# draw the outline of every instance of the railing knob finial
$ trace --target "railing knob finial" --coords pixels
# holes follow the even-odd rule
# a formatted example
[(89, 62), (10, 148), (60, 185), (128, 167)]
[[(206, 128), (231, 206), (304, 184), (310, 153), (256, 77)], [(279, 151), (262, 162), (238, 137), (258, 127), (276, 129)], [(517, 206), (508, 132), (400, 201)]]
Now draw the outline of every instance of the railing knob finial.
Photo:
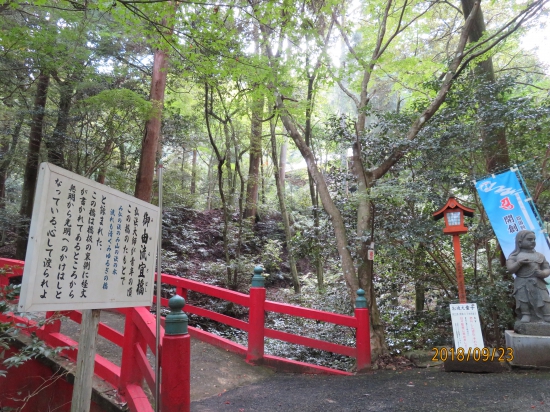
[(365, 291), (362, 289), (358, 289), (357, 292), (357, 297), (355, 303), (355, 307), (359, 309), (362, 308), (366, 308), (368, 307), (367, 303), (368, 303), (366, 298), (365, 295)]
[(252, 282), (251, 286), (254, 287), (264, 287), (265, 277), (262, 275), (263, 271), (263, 267), (257, 265), (254, 269), (254, 274), (252, 278)]
[(169, 301), (170, 313), (166, 316), (165, 323), (165, 332), (167, 335), (171, 335), (188, 334), (188, 317), (182, 310), (185, 305), (185, 299), (178, 295), (174, 295)]

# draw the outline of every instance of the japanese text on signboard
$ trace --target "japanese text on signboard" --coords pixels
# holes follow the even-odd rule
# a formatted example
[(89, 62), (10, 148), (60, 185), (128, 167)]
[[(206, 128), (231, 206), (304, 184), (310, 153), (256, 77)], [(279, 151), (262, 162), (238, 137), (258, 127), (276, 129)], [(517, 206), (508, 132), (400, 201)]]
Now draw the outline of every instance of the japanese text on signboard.
[(455, 347), (457, 351), (460, 347), (467, 351), (470, 348), (483, 348), (483, 337), (482, 337), (477, 306), (475, 303), (465, 303), (463, 304), (451, 304), (450, 307), (453, 331)]
[(44, 309), (52, 310), (77, 307), (84, 308), (118, 307), (147, 305), (151, 303), (158, 224), (158, 208), (115, 190), (49, 164), (42, 164), (39, 186), (34, 210), (24, 275), (22, 296), (24, 308), (37, 310), (38, 305)]

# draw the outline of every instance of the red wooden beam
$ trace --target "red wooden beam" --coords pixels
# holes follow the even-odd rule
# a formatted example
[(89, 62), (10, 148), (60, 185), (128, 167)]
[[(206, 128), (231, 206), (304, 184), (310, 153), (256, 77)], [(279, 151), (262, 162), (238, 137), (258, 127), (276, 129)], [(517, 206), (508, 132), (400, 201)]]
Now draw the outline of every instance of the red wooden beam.
[(340, 354), (351, 357), (355, 357), (356, 353), (356, 348), (348, 346), (342, 345), (307, 337), (301, 336), (286, 332), (265, 328), (265, 336), (269, 338), (277, 339), (291, 343), (307, 346), (312, 348), (326, 351)]
[(126, 400), (128, 403), (129, 407), (132, 412), (154, 412), (154, 411), (145, 393), (141, 387), (137, 384), (132, 383), (127, 385), (125, 389), (126, 395)]
[(180, 334), (167, 334), (164, 335), (162, 344), (163, 348), (161, 361), (162, 373), (161, 412), (190, 412), (190, 337), (188, 333)]
[(215, 286), (202, 283), (170, 275), (161, 274), (161, 279), (163, 283), (209, 295), (215, 297), (225, 300), (247, 307), (249, 307), (250, 299), (248, 295)]
[(354, 317), (306, 308), (272, 301), (266, 301), (264, 306), (266, 311), (268, 311), (316, 320), (328, 322), (339, 325), (355, 328), (357, 327), (357, 321)]
[(265, 310), (264, 305), (265, 301), (266, 291), (264, 287), (250, 287), (250, 294), (249, 326), (248, 335), (248, 348), (246, 361), (253, 364), (261, 362), (264, 355), (265, 314)]
[(237, 354), (245, 358), (247, 351), (246, 347), (235, 342), (230, 340), (200, 329), (189, 326), (188, 329), (191, 337), (201, 341)]
[(140, 369), (151, 392), (155, 392), (155, 373), (149, 362), (145, 353), (141, 347), (137, 344), (135, 345), (136, 355), (136, 362)]
[(206, 317), (211, 319), (245, 331), (249, 331), (249, 324), (241, 320), (225, 315), (205, 309), (190, 305), (185, 305), (185, 312), (189, 314), (194, 314), (200, 316)]
[(370, 369), (371, 365), (371, 356), (370, 333), (370, 323), (369, 310), (366, 308), (356, 308), (355, 313), (358, 323), (356, 334), (356, 371), (359, 373)]
[(321, 366), (292, 360), (284, 358), (269, 355), (265, 355), (263, 360), (262, 365), (274, 368), (278, 371), (290, 373), (313, 374), (324, 374), (335, 375), (350, 376), (354, 374), (348, 372)]
[[(156, 334), (156, 322), (155, 317), (151, 314), (147, 308), (143, 307), (137, 307), (132, 314), (131, 319), (138, 329), (141, 335), (155, 356), (156, 354), (156, 342), (155, 338)], [(160, 342), (162, 342), (162, 338), (164, 334), (164, 330), (162, 328), (161, 331)]]

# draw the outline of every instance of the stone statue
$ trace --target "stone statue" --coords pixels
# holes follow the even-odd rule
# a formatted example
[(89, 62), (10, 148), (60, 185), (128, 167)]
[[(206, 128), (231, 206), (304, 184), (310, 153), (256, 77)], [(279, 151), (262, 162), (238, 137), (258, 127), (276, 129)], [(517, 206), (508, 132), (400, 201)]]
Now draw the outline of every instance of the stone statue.
[(516, 312), (520, 323), (539, 322), (550, 322), (550, 296), (544, 279), (550, 275), (550, 265), (543, 254), (535, 251), (536, 241), (535, 233), (528, 230), (523, 230), (517, 233), (515, 241), (516, 245), (515, 249), (509, 256), (506, 262), (507, 270), (516, 274), (513, 295), (516, 301)]

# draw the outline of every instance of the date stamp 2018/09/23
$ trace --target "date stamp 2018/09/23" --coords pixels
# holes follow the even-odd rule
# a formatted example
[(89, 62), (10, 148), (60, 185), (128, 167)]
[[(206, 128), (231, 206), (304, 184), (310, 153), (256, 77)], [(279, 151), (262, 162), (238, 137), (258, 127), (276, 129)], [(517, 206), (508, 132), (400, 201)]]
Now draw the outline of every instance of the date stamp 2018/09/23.
[(452, 348), (437, 348), (435, 347), (431, 350), (435, 353), (431, 361), (445, 361), (449, 360), (453, 361), (456, 360), (460, 362), (472, 360), (478, 362), (499, 361), (503, 362), (506, 361), (510, 362), (514, 360), (513, 349), (509, 347), (505, 348), (502, 347), (498, 348), (471, 348), (466, 349), (459, 347), (458, 349)]

